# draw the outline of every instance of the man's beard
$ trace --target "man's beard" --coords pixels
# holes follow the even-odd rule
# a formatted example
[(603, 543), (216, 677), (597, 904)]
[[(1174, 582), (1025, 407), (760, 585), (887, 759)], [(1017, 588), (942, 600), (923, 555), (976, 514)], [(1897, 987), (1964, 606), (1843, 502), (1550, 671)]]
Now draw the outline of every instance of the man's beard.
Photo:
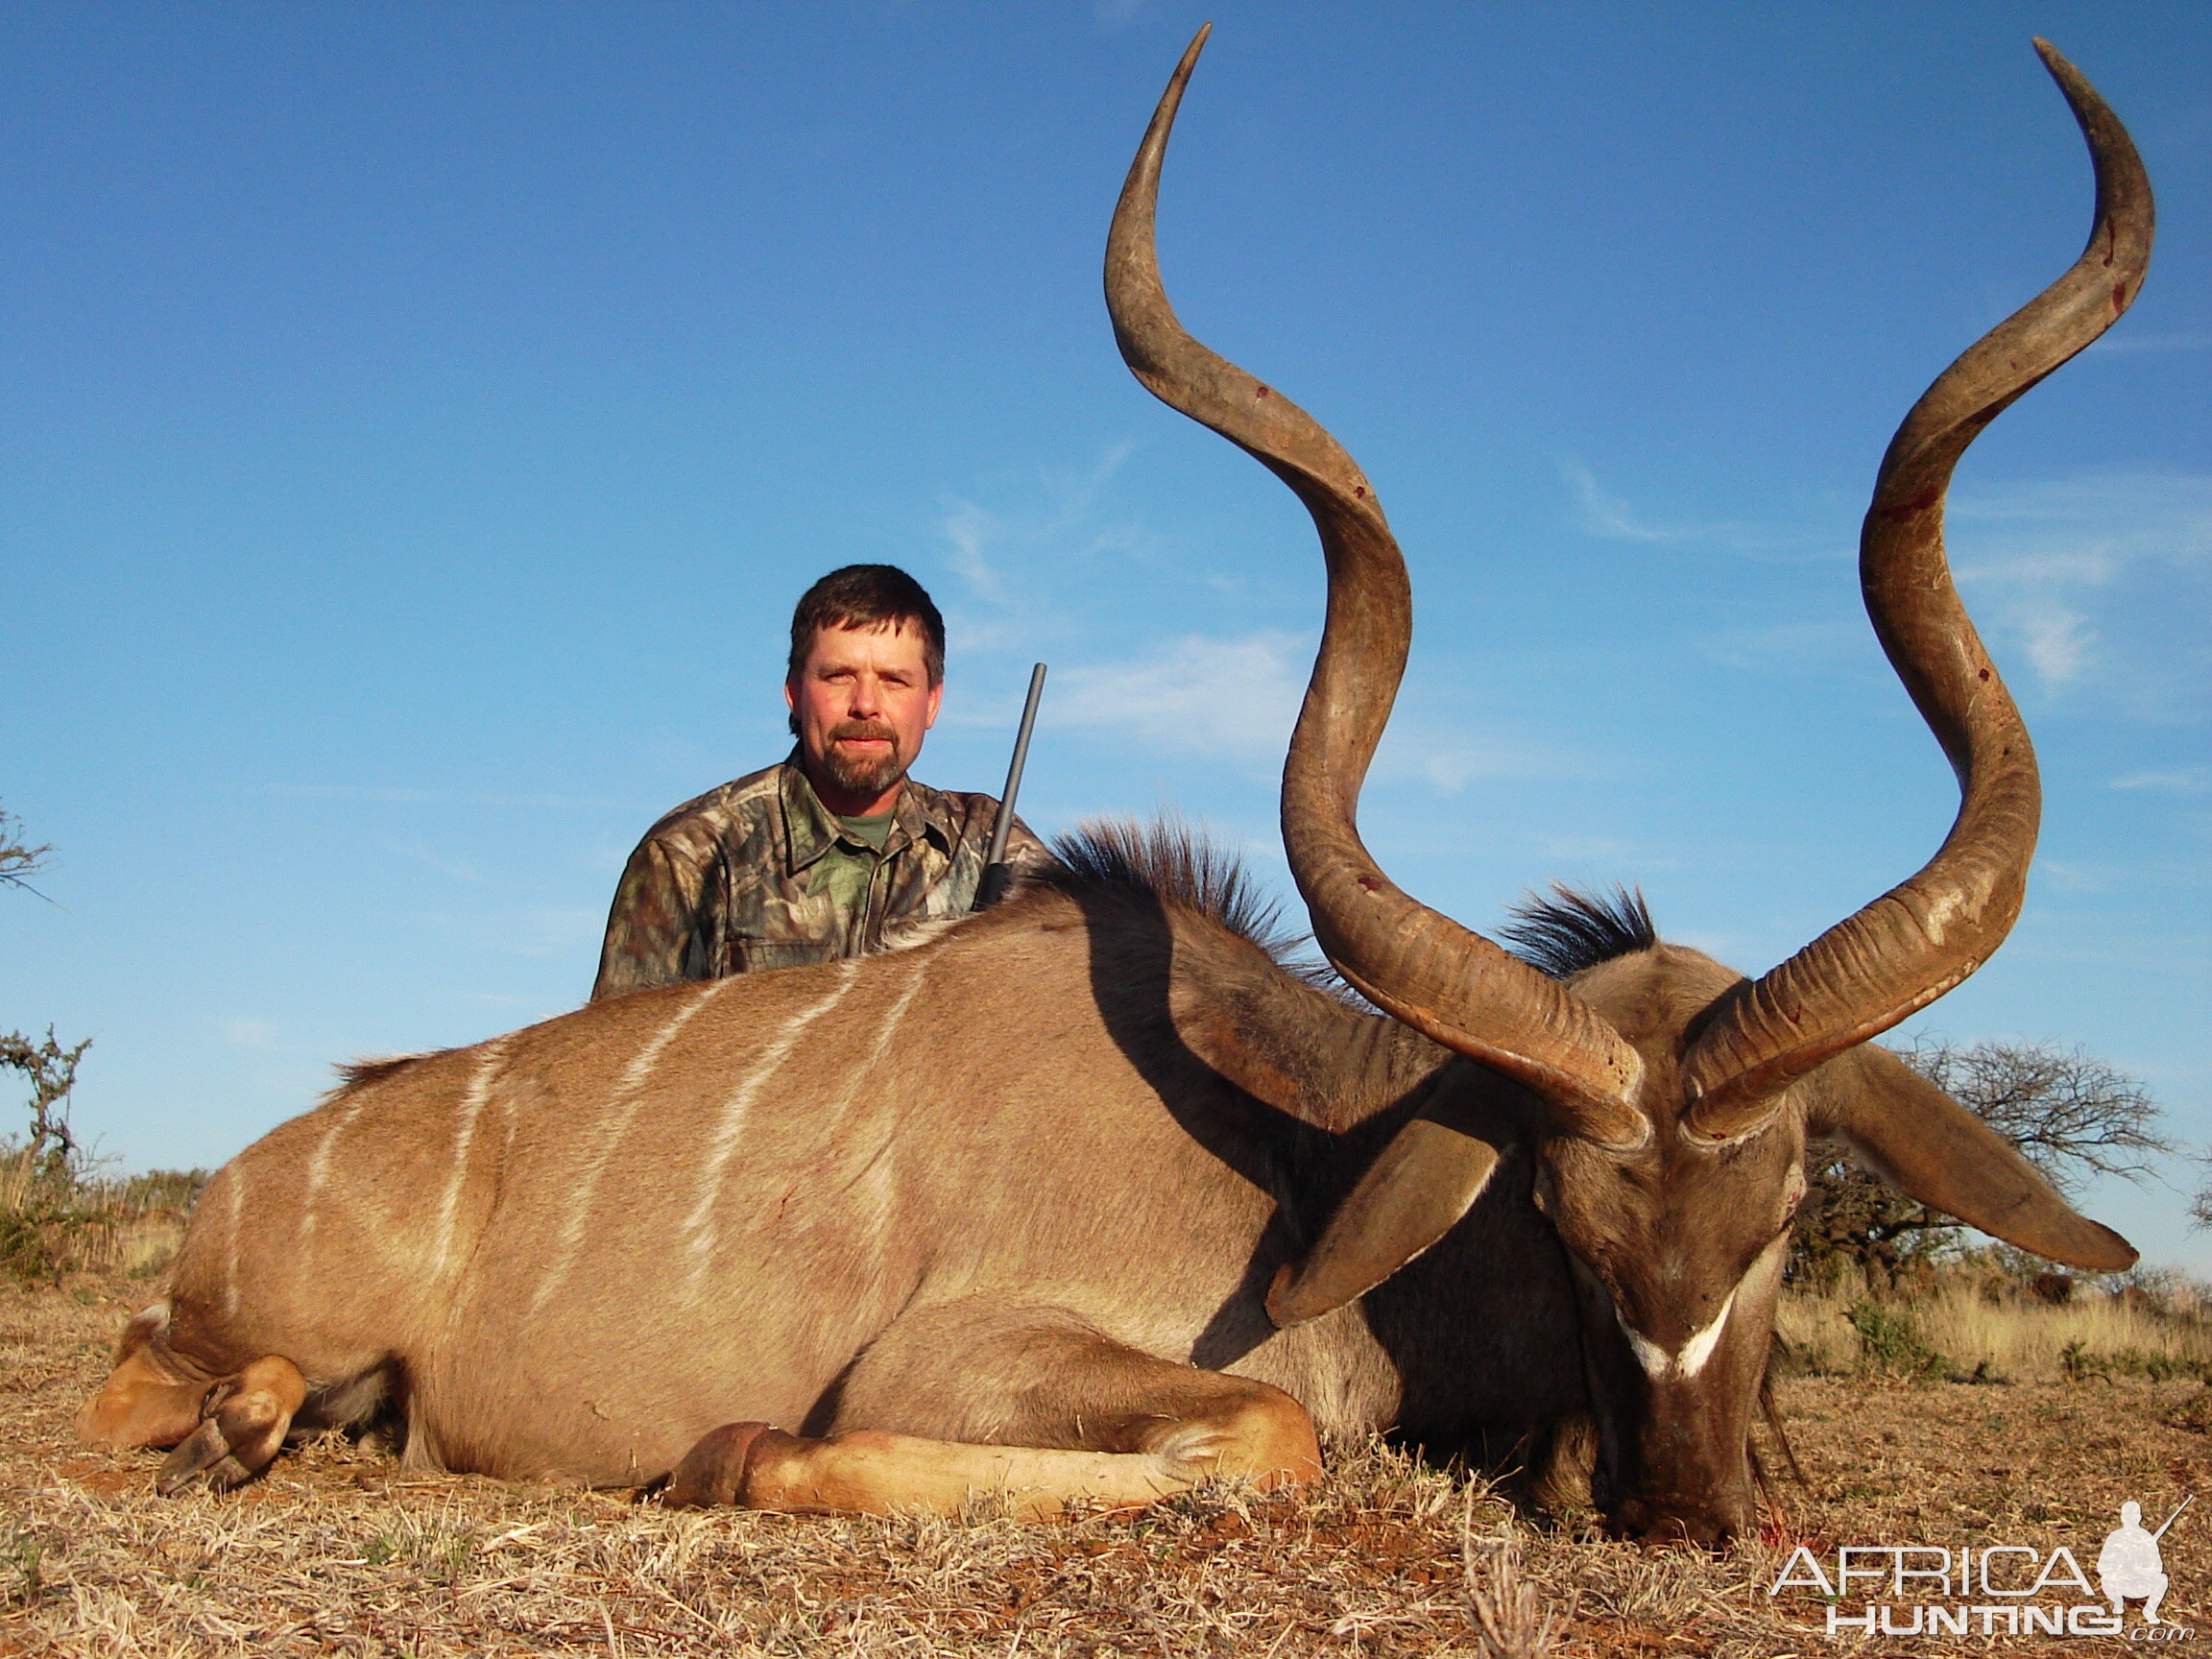
[[(896, 786), (904, 778), (908, 759), (901, 751), (897, 734), (888, 725), (865, 721), (848, 721), (831, 729), (825, 741), (824, 767), (831, 781), (841, 790), (856, 795), (878, 796)], [(838, 746), (841, 739), (882, 739), (891, 743), (890, 751), (874, 759), (843, 751)]]

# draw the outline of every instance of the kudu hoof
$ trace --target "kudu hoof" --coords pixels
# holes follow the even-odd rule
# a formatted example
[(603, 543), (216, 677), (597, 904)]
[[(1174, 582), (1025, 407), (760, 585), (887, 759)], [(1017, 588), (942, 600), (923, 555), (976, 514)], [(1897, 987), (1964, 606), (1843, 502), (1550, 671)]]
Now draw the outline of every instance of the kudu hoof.
[(795, 1438), (764, 1422), (742, 1422), (723, 1425), (702, 1437), (681, 1460), (662, 1494), (661, 1503), (668, 1507), (724, 1506), (742, 1503), (747, 1467), (757, 1449), (779, 1444), (796, 1444)]
[(213, 1385), (204, 1398), (199, 1425), (168, 1455), (155, 1483), (157, 1494), (168, 1498), (199, 1486), (224, 1493), (249, 1482), (264, 1471), (281, 1448), (287, 1431), (306, 1393), (304, 1379), (289, 1360), (273, 1355), (252, 1362), (236, 1376)]

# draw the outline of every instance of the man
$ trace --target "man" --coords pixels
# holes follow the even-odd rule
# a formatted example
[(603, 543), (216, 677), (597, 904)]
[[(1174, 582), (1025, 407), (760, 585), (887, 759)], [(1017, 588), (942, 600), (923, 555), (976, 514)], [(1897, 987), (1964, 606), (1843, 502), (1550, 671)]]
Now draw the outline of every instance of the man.
[[(805, 592), (795, 611), (784, 693), (797, 744), (790, 758), (685, 803), (654, 826), (630, 858), (612, 907), (592, 999), (671, 983), (856, 955), (896, 943), (903, 926), (968, 913), (980, 880), (998, 802), (987, 795), (938, 791), (906, 777), (941, 704), (944, 638), (941, 614), (920, 585), (894, 565), (857, 565), (832, 571)], [(1016, 868), (1032, 867), (1047, 856), (1035, 837), (1017, 820), (1006, 852)]]

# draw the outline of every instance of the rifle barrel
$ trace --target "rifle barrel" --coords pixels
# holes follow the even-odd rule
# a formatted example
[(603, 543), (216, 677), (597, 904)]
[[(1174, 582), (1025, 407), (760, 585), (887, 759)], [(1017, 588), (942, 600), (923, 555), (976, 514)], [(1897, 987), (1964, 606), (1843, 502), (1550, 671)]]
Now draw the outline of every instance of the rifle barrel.
[(1039, 662), (1034, 665), (1005, 783), (993, 828), (985, 868), (973, 907), (976, 910), (986, 909), (1002, 898), (1011, 881), (1011, 872), (1004, 857), (1015, 815), (1015, 805), (1046, 672), (1046, 664)]
[(2152, 1536), (2154, 1541), (2162, 1536), (2193, 1501), (2194, 1495), (2188, 1494)]

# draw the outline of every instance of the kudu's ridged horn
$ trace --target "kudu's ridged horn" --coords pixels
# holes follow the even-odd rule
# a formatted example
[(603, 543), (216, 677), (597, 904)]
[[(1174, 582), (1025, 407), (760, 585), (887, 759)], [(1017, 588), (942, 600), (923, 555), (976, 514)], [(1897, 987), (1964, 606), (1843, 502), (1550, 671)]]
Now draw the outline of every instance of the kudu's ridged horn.
[(1384, 1010), (1440, 1043), (1536, 1090), (1570, 1129), (1614, 1145), (1643, 1144), (1650, 1124), (1632, 1100), (1642, 1070), (1639, 1055), (1606, 1022), (1557, 983), (1401, 891), (1368, 855), (1355, 826), (1358, 794), (1394, 699), (1410, 642), (1410, 600), (1403, 559), (1369, 483), (1344, 449), (1301, 408), (1191, 338), (1177, 321), (1159, 277), (1153, 227), (1163, 156), (1183, 90), (1209, 31), (1201, 28), (1171, 79), (1130, 170), (1114, 217), (1105, 262), (1105, 293), (1121, 355), (1136, 376), (1163, 401), (1238, 445), (1285, 480), (1315, 521), (1330, 576), (1324, 635), (1285, 765), (1281, 818), (1289, 862), (1322, 949), (1349, 982)]
[(1953, 765), (1961, 788), (1960, 811), (1940, 849), (1923, 869), (1777, 966), (1722, 1009), (1685, 1057), (1689, 1133), (1720, 1142), (1755, 1131), (1778, 1109), (1781, 1089), (1824, 1060), (1892, 1026), (1972, 974), (2004, 939), (2019, 914), (2038, 827), (2040, 792), (2032, 748), (2017, 709), (1960, 604), (1946, 561), (1942, 534), (1945, 496), (1954, 467), (1978, 433), (2023, 393), (2100, 336), (2134, 300), (2148, 265), (2154, 219), (2149, 180), (2128, 132), (2094, 89), (2052, 46), (2038, 38), (2034, 45), (2073, 108), (2094, 159), (2095, 219), (2084, 253), (2057, 281), (1964, 352), (1936, 379), (1907, 416), (1885, 455), (1862, 535), (1861, 575), (1866, 609), (1890, 661)]

